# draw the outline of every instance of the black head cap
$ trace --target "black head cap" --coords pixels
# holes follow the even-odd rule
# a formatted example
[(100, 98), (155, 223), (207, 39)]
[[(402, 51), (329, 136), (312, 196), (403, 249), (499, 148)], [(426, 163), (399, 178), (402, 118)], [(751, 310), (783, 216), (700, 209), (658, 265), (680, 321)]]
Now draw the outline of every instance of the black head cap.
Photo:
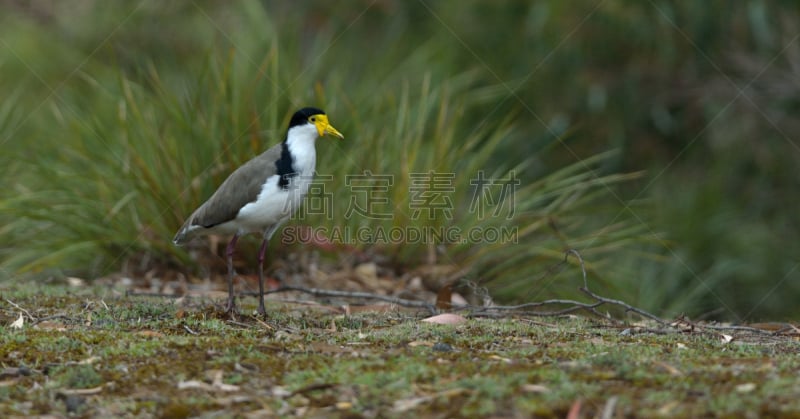
[(301, 109), (294, 113), (289, 124), (289, 128), (306, 124), (311, 116), (321, 114), (325, 115), (325, 112), (317, 108), (310, 107), (306, 107)]

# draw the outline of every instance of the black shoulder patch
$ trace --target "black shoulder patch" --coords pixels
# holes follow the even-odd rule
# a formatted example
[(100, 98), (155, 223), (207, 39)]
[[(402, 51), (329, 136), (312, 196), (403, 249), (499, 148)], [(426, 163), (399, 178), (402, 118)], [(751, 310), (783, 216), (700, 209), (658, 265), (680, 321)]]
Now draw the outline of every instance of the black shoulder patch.
[(284, 141), (281, 146), (281, 154), (279, 159), (275, 162), (276, 168), (276, 173), (279, 177), (278, 184), (279, 187), (284, 190), (288, 189), (288, 185), (290, 178), (296, 176), (297, 174), (293, 167), (293, 161), (287, 142)]

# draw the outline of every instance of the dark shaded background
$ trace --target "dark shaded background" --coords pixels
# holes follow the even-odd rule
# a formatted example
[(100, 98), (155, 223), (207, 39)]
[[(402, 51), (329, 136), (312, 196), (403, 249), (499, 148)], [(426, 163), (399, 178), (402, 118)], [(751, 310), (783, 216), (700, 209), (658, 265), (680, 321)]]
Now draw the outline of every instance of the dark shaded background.
[[(193, 92), (214, 71), (208, 57), (224, 57), (232, 51), (280, 51), (281, 74), (267, 74), (287, 90), (264, 97), (275, 109), (289, 109), (297, 100), (326, 97), (350, 112), (353, 127), (369, 126), (372, 115), (392, 113), (391, 107), (367, 109), (357, 93), (391, 96), (402, 90), (399, 79), (414, 87), (430, 79), (435, 83), (469, 73), (470, 106), (459, 119), (459, 131), (465, 135), (489, 121), (508, 119), (517, 129), (495, 150), (492, 159), (499, 164), (519, 156), (534, 156), (536, 164), (524, 174), (530, 180), (609, 149), (620, 152), (603, 163), (600, 173), (646, 171), (640, 179), (614, 187), (604, 204), (633, 226), (647, 239), (609, 257), (616, 276), (605, 278), (632, 303), (674, 315), (680, 312), (738, 320), (797, 318), (800, 293), (799, 199), (800, 127), (800, 5), (793, 1), (534, 1), (349, 1), (294, 4), (289, 2), (138, 1), (20, 1), (0, 0), (0, 138), (4, 171), (0, 262), (9, 278), (28, 272), (98, 272), (81, 258), (49, 258), (32, 265), (19, 260), (24, 251), (54, 253), (52, 220), (30, 214), (10, 211), (20, 197), (36, 194), (54, 175), (44, 170), (70, 148), (69, 120), (92, 121), (120, 111), (102, 106), (104, 96), (118, 93), (99, 87), (104, 79), (145, 83), (156, 72), (165, 85)], [(155, 259), (167, 253), (168, 234), (145, 235)], [(101, 241), (86, 245), (87, 252), (123, 252), (118, 244)], [(258, 74), (261, 57), (257, 57), (238, 71)], [(228, 124), (225, 114), (248, 114), (246, 109), (221, 109), (220, 125)], [(182, 116), (189, 124), (197, 116), (187, 104)], [(121, 263), (105, 263), (106, 270), (124, 269)], [(104, 174), (86, 175), (88, 182), (103, 178)], [(262, 124), (276, 127), (279, 115)], [(62, 105), (77, 111), (65, 114)], [(114, 215), (103, 222), (114, 225)]]

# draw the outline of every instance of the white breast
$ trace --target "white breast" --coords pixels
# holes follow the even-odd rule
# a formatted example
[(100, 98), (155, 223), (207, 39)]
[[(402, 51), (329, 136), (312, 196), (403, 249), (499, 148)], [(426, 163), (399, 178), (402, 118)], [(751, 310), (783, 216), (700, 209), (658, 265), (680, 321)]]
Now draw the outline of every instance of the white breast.
[(298, 210), (313, 178), (316, 162), (315, 141), (318, 135), (316, 129), (312, 124), (293, 128), (287, 135), (287, 144), (293, 159), (293, 169), (298, 173), (290, 178), (286, 189), (278, 187), (279, 176), (273, 175), (267, 179), (256, 200), (244, 206), (239, 212), (236, 219), (238, 229), (241, 234), (252, 232), (262, 232), (271, 226), (283, 222)]

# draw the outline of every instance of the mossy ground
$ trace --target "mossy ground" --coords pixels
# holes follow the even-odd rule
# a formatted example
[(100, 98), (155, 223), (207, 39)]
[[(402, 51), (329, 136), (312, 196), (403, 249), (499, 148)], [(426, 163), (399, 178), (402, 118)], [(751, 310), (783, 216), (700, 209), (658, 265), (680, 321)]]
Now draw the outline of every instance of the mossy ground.
[[(266, 321), (244, 314), (232, 321), (209, 300), (180, 301), (126, 296), (107, 288), (67, 288), (27, 284), (0, 287), (0, 358), (3, 370), (0, 379), (0, 417), (50, 414), (95, 417), (282, 416), (329, 417), (487, 417), (562, 417), (580, 404), (580, 417), (595, 417), (610, 409), (615, 417), (800, 416), (800, 344), (796, 339), (737, 336), (730, 342), (710, 333), (621, 333), (623, 329), (583, 317), (532, 320), (518, 317), (499, 319), (472, 318), (460, 325), (439, 325), (419, 322), (427, 314), (402, 311), (345, 315), (320, 305), (270, 302), (270, 316)], [(253, 312), (254, 298), (240, 300), (240, 311)], [(26, 309), (23, 328), (10, 327)]]

